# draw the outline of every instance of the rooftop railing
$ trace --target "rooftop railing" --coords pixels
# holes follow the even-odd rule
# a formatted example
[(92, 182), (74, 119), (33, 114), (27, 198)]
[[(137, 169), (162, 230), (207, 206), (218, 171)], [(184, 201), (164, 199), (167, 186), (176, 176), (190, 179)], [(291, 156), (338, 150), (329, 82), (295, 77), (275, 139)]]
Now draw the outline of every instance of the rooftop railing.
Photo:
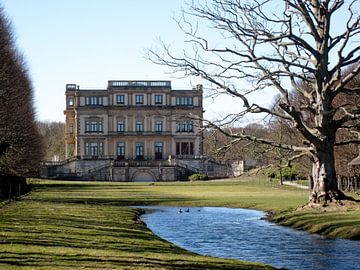
[(108, 88), (113, 88), (132, 87), (162, 87), (171, 88), (171, 81), (121, 81), (117, 81), (110, 80), (112, 81), (108, 81)]
[(75, 91), (77, 89), (77, 85), (75, 84), (66, 84), (66, 90)]

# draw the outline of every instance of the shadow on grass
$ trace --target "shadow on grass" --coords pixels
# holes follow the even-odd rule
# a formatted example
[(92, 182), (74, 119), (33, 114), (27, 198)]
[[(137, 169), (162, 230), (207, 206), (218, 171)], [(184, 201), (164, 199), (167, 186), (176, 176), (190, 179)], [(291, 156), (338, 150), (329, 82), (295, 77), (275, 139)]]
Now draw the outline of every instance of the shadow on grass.
[(33, 184), (33, 191), (26, 199), (38, 201), (56, 202), (63, 203), (74, 203), (97, 204), (107, 205), (128, 206), (142, 206), (177, 203), (181, 204), (192, 200), (191, 198), (158, 192), (152, 192), (149, 188), (149, 184), (131, 185), (127, 185), (123, 183), (92, 182), (82, 183), (67, 183), (47, 182), (43, 184)]
[(153, 258), (138, 256), (100, 256), (102, 257), (92, 256), (70, 255), (54, 256), (53, 254), (18, 252), (5, 252), (0, 255), (0, 264), (22, 267), (49, 267), (49, 269), (69, 267), (74, 269), (83, 268), (93, 268), (97, 269), (108, 268), (115, 269), (113, 268), (127, 269), (138, 268), (142, 269), (146, 268), (153, 269), (161, 269), (184, 270), (197, 269), (220, 270), (243, 269), (247, 270), (264, 269), (273, 269), (271, 267), (238, 262), (234, 263), (227, 260), (220, 260), (216, 261), (209, 257), (206, 257), (202, 260), (193, 259), (189, 256), (175, 259)]
[[(106, 268), (133, 269), (143, 268), (184, 270), (191, 269), (273, 269), (269, 267), (236, 261), (215, 259), (210, 257), (201, 257), (177, 247), (153, 235), (140, 223), (136, 224), (120, 223), (107, 221), (103, 222), (90, 219), (86, 224), (83, 219), (66, 218), (62, 216), (58, 218), (54, 217), (48, 218), (42, 217), (23, 219), (26, 224), (23, 229), (15, 228), (0, 229), (9, 235), (4, 239), (0, 239), (1, 244), (0, 265), (7, 265), (19, 268), (26, 267), (48, 267), (49, 269), (66, 268), (76, 269), (81, 268), (87, 268), (102, 269)], [(43, 250), (35, 253), (31, 250)], [(43, 224), (38, 220), (44, 219)], [(9, 251), (13, 249), (17, 251)]]

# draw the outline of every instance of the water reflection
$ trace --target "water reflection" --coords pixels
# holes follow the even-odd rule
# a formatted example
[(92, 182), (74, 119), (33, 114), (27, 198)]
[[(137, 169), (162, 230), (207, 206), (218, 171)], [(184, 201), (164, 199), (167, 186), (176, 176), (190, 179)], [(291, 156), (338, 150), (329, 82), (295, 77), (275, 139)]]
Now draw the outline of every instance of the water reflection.
[(227, 258), (234, 258), (247, 261), (262, 262), (278, 267), (285, 267), (289, 269), (317, 269), (321, 270), (340, 269), (360, 269), (360, 242), (340, 239), (330, 239), (280, 226), (261, 219), (265, 214), (264, 212), (244, 209), (235, 209), (215, 207), (189, 208), (189, 213), (184, 210), (188, 208), (183, 208), (181, 214), (178, 207), (145, 207), (156, 211), (150, 211), (143, 216), (143, 220), (152, 231), (161, 237), (184, 248), (201, 254)]

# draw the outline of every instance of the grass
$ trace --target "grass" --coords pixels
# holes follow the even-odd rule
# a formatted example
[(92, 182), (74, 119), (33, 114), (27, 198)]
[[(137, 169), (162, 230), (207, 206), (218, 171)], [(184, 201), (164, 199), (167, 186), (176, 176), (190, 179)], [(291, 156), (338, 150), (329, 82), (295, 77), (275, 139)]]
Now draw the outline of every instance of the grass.
[[(236, 260), (222, 259), (198, 255), (179, 248), (153, 235), (139, 219), (141, 210), (126, 207), (126, 205), (143, 204), (168, 204), (185, 203), (194, 204), (203, 202), (201, 196), (209, 202), (212, 195), (222, 184), (191, 184), (176, 183), (155, 185), (128, 183), (124, 184), (112, 183), (76, 182), (62, 182), (33, 180), (34, 188), (32, 192), (18, 200), (5, 205), (0, 210), (0, 269), (180, 269), (274, 269), (270, 266), (256, 263), (241, 262)], [(231, 193), (231, 184), (224, 183), (223, 187), (224, 196)], [(187, 194), (186, 190), (191, 190), (191, 195)]]
[(309, 210), (307, 209), (300, 211), (286, 211), (273, 214), (270, 219), (277, 223), (313, 233), (321, 234), (333, 238), (345, 238), (355, 240), (360, 240), (360, 208), (359, 203), (349, 206), (344, 209), (314, 209)]
[(226, 260), (196, 255), (176, 247), (154, 236), (137, 218), (139, 214), (138, 210), (112, 205), (94, 205), (75, 203), (41, 202), (35, 201), (23, 200), (7, 206), (1, 211), (0, 236), (0, 269), (136, 269), (271, 269), (270, 267), (230, 260)]
[(308, 191), (285, 186), (281, 187), (275, 182), (269, 182), (263, 179), (247, 179), (235, 181), (152, 183), (76, 182), (32, 180), (34, 187), (31, 193), (17, 201), (4, 205), (0, 210), (0, 269), (178, 269), (273, 269), (269, 266), (197, 255), (179, 248), (153, 235), (139, 219), (141, 210), (125, 207), (131, 205), (218, 206), (251, 208), (274, 212), (273, 219), (286, 225), (332, 236), (356, 239), (360, 234), (360, 207), (347, 208), (348, 211), (332, 211), (320, 213), (316, 210), (308, 211), (293, 211), (297, 206), (306, 202), (308, 198)]
[(281, 187), (275, 183), (271, 183), (264, 180), (247, 179), (242, 181), (222, 181), (176, 182), (168, 183), (164, 182), (150, 183), (136, 183), (92, 182), (71, 182), (73, 183), (50, 181), (40, 181), (38, 186), (34, 180), (35, 187), (34, 191), (42, 191), (31, 193), (31, 198), (39, 200), (47, 200), (63, 202), (81, 202), (126, 205), (165, 205), (188, 206), (221, 206), (250, 208), (268, 211), (274, 211), (287, 210), (295, 208), (300, 204), (305, 203), (309, 192), (285, 186)]

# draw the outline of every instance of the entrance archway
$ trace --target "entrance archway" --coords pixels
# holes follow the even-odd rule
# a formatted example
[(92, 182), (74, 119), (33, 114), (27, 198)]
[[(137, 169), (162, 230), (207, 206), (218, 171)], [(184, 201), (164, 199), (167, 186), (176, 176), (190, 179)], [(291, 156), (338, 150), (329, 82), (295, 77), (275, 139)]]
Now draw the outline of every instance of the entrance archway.
[(137, 182), (151, 182), (156, 181), (156, 180), (154, 176), (151, 172), (147, 171), (138, 171), (136, 172), (135, 172), (132, 178), (132, 181)]

